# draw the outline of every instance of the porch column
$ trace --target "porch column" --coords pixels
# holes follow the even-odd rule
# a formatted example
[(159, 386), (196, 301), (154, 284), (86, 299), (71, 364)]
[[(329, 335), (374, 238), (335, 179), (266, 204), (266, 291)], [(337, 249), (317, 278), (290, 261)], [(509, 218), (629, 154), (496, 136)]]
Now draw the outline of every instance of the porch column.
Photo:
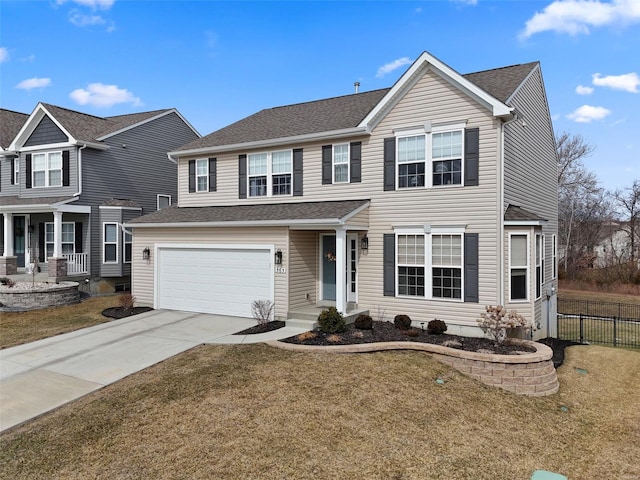
[(14, 237), (12, 215), (11, 213), (3, 213), (4, 231), (4, 246), (3, 257), (14, 256), (13, 236)]
[(336, 229), (336, 309), (341, 313), (345, 314), (347, 310), (346, 306), (346, 230), (342, 229)]
[(54, 244), (53, 257), (57, 258), (61, 257), (62, 253), (62, 244), (61, 240), (62, 230), (62, 212), (58, 211), (53, 212), (54, 220)]

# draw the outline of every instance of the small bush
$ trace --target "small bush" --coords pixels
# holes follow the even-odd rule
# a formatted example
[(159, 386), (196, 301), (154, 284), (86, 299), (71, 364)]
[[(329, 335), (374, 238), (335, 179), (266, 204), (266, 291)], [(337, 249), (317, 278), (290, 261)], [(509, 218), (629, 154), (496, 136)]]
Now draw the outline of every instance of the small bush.
[(411, 320), (409, 316), (407, 315), (399, 314), (401, 315), (396, 315), (394, 319), (394, 323), (395, 327), (401, 330), (408, 330), (411, 326)]
[(373, 320), (371, 316), (364, 314), (359, 314), (354, 323), (355, 327), (356, 328), (362, 330), (371, 330), (373, 327)]
[(321, 332), (330, 334), (343, 332), (346, 328), (346, 323), (341, 313), (334, 307), (331, 307), (327, 310), (323, 310), (318, 317), (319, 328)]
[(509, 311), (501, 305), (495, 306), (489, 305), (481, 315), (481, 318), (477, 320), (478, 324), (485, 334), (489, 334), (493, 339), (496, 346), (502, 344), (508, 335), (507, 330), (511, 330), (516, 328), (521, 327), (528, 333), (531, 327), (531, 323), (526, 320), (522, 315), (518, 314), (515, 310)]
[(264, 325), (270, 322), (272, 317), (275, 305), (272, 301), (268, 300), (254, 300), (251, 305), (251, 309), (252, 315), (259, 325)]
[(124, 294), (120, 296), (119, 301), (119, 306), (125, 310), (128, 311), (134, 308), (134, 305), (136, 301), (136, 297), (130, 294)]
[(303, 341), (309, 340), (313, 339), (317, 337), (316, 333), (311, 331), (307, 331), (300, 334), (296, 337), (298, 340)]
[(447, 331), (447, 326), (445, 322), (441, 320), (437, 319), (431, 320), (433, 321), (428, 322), (427, 329), (427, 333), (436, 335), (441, 334)]
[(7, 277), (4, 277), (0, 278), (0, 284), (6, 286), (10, 288), (14, 286), (15, 284), (15, 282), (9, 278)]

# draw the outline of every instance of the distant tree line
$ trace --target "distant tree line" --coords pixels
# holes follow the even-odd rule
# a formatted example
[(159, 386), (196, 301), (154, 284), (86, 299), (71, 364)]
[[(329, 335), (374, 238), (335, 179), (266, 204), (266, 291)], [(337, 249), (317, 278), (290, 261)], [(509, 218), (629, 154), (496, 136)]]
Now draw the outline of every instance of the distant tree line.
[(630, 180), (628, 186), (611, 191), (604, 189), (594, 172), (588, 170), (583, 161), (587, 157), (594, 151), (594, 146), (587, 143), (581, 135), (564, 132), (556, 135), (558, 164), (558, 243), (560, 271), (566, 278), (575, 279), (588, 268), (604, 268), (609, 270), (611, 281), (640, 281), (640, 179)]

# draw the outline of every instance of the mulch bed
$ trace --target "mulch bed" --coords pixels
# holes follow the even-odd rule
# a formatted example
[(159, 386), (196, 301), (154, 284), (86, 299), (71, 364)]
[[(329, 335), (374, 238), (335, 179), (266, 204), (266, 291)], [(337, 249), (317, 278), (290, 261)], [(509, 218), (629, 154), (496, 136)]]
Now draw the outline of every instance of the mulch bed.
[(354, 324), (349, 324), (344, 332), (336, 334), (327, 334), (314, 330), (313, 335), (305, 334), (299, 335), (282, 340), (284, 342), (296, 344), (324, 346), (331, 345), (342, 345), (400, 341), (429, 343), (467, 351), (501, 354), (519, 354), (523, 352), (529, 353), (536, 351), (520, 345), (513, 345), (505, 344), (497, 346), (489, 339), (442, 334), (438, 335), (429, 334), (425, 331), (415, 328), (408, 330), (401, 330), (396, 328), (392, 322), (373, 322), (373, 330), (364, 330), (356, 329)]
[(565, 353), (565, 348), (570, 346), (581, 345), (580, 343), (569, 340), (564, 340), (556, 338), (548, 337), (543, 339), (538, 340), (539, 343), (542, 343), (550, 347), (553, 351), (553, 355), (552, 359), (555, 367), (556, 368), (560, 367), (564, 361)]
[(106, 309), (102, 311), (102, 315), (109, 318), (119, 319), (153, 310), (153, 308), (149, 307), (134, 307), (130, 309), (125, 309), (122, 307), (112, 307)]
[(236, 333), (233, 335), (246, 335), (264, 333), (279, 329), (285, 326), (285, 321), (271, 321), (264, 324), (260, 324)]

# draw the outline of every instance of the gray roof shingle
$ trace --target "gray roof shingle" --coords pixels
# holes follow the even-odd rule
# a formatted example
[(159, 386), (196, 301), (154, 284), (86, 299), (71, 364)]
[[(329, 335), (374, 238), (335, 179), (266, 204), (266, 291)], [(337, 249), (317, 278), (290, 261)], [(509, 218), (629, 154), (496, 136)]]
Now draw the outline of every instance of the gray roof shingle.
[(370, 200), (347, 200), (343, 201), (313, 202), (226, 206), (192, 207), (183, 207), (171, 206), (147, 215), (134, 219), (129, 222), (134, 225), (143, 224), (175, 223), (213, 223), (236, 222), (271, 222), (283, 224), (289, 221), (304, 220), (336, 220), (341, 219), (368, 203)]
[(72, 197), (68, 196), (64, 197), (44, 197), (24, 198), (17, 196), (0, 196), (0, 206), (16, 206), (39, 205), (50, 205), (68, 201), (76, 199), (78, 197)]
[(548, 221), (541, 217), (536, 214), (526, 210), (518, 206), (514, 205), (508, 205), (507, 209), (504, 214), (504, 220), (509, 221)]
[(5, 109), (0, 109), (0, 147), (6, 149), (11, 143), (30, 115)]
[[(391, 89), (383, 89), (262, 110), (256, 113), (179, 148), (178, 151), (186, 151), (204, 148), (268, 140), (356, 127), (367, 116)], [(538, 62), (526, 63), (463, 75), (467, 79), (500, 101), (504, 103), (536, 66)]]

